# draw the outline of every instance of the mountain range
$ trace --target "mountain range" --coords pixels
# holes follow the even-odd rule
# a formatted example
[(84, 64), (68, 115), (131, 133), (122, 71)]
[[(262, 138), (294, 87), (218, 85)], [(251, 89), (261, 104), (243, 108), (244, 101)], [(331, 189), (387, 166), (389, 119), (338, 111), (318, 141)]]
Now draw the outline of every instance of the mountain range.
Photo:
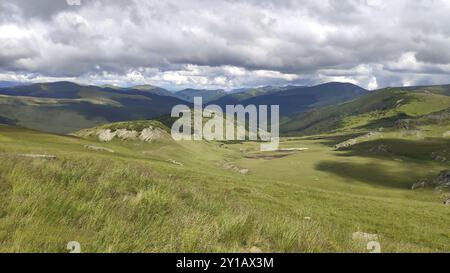
[(243, 93), (232, 94), (211, 102), (211, 104), (217, 104), (221, 106), (228, 104), (234, 104), (238, 103), (244, 105), (280, 105), (280, 114), (283, 116), (291, 116), (308, 110), (316, 107), (344, 102), (368, 94), (368, 90), (362, 88), (353, 84), (345, 83), (332, 82), (310, 87), (293, 87), (285, 89), (265, 90), (253, 89)]
[(354, 84), (333, 82), (309, 87), (305, 86), (264, 87), (239, 89), (229, 92), (218, 90), (187, 89), (175, 92), (151, 85), (143, 85), (124, 88), (109, 86), (80, 85), (70, 82), (56, 82), (25, 85), (16, 85), (0, 88), (0, 123), (13, 125), (55, 133), (67, 133), (112, 122), (153, 119), (167, 119), (173, 106), (180, 104), (192, 106), (194, 96), (202, 96), (205, 104), (216, 104), (223, 107), (230, 104), (254, 105), (280, 105), (281, 123), (281, 133), (288, 135), (298, 135), (331, 131), (346, 128), (369, 128), (391, 126), (399, 119), (415, 118), (450, 108), (450, 85), (389, 88), (373, 91), (369, 91)]
[(23, 85), (25, 85), (24, 83), (13, 81), (0, 81), (0, 88), (11, 87)]
[[(367, 249), (365, 237), (382, 238), (384, 252), (442, 252), (450, 250), (450, 237), (446, 236), (450, 215), (446, 212), (450, 203), (450, 105), (449, 86), (400, 87), (369, 91), (349, 83), (328, 83), (311, 87), (270, 87), (243, 89), (206, 97), (206, 104), (279, 104), (282, 111), (281, 136), (278, 151), (261, 151), (261, 143), (257, 141), (174, 141), (170, 133), (170, 109), (177, 104), (191, 105), (189, 96), (181, 100), (176, 93), (155, 86), (139, 86), (124, 88), (109, 86), (84, 86), (68, 82), (59, 82), (0, 88), (0, 123), (13, 125), (0, 125), (0, 195), (6, 202), (0, 202), (0, 230), (4, 231), (1, 237), (0, 251), (63, 252), (68, 241), (78, 240), (86, 252), (206, 252), (238, 251), (243, 252), (361, 252)], [(184, 95), (208, 93), (204, 90), (184, 91)]]
[(0, 119), (19, 126), (55, 133), (67, 133), (106, 123), (120, 121), (142, 119), (152, 119), (169, 113), (174, 105), (188, 103), (176, 97), (160, 95), (161, 89), (137, 89), (84, 86), (68, 82), (57, 82), (55, 83), (45, 83), (6, 88), (0, 88)]

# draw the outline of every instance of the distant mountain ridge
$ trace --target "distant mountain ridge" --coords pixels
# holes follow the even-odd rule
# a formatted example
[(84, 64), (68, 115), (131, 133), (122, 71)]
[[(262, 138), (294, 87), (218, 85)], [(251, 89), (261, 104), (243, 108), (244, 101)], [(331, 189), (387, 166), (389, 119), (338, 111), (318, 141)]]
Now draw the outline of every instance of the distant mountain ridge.
[(170, 96), (174, 96), (173, 93), (162, 88), (148, 85), (143, 85), (131, 87), (119, 87), (108, 85), (99, 86), (91, 85), (82, 85), (66, 81), (61, 82), (39, 83), (27, 85), (22, 85), (12, 86), (8, 88), (0, 88), (0, 94), (6, 95), (48, 98), (70, 98), (74, 99), (84, 97), (79, 93), (84, 90), (89, 90), (92, 92), (105, 92), (127, 94), (153, 95)]
[(306, 111), (315, 107), (345, 102), (368, 94), (370, 91), (350, 83), (342, 83), (332, 82), (310, 87), (293, 87), (293, 88), (276, 92), (265, 92), (260, 95), (245, 97), (243, 99), (237, 98), (232, 95), (211, 102), (211, 104), (216, 104), (223, 106), (228, 103), (238, 102), (244, 105), (280, 105), (280, 114), (283, 116), (291, 116)]
[(240, 104), (245, 101), (252, 98), (264, 95), (266, 95), (278, 92), (283, 92), (291, 89), (298, 88), (306, 88), (299, 86), (286, 86), (282, 87), (272, 86), (264, 86), (266, 87), (250, 88), (246, 88), (233, 90), (225, 95), (217, 99), (210, 102), (210, 104), (215, 104), (220, 106)]
[(25, 85), (25, 83), (13, 81), (0, 81), (0, 88), (12, 87), (16, 86)]
[(187, 89), (174, 93), (155, 86), (146, 85), (124, 88), (125, 87), (81, 85), (70, 82), (56, 82), (52, 83), (42, 83), (4, 88), (0, 88), (0, 115), (2, 123), (14, 124), (24, 127), (58, 133), (67, 133), (112, 122), (158, 118), (170, 114), (172, 107), (179, 104), (191, 105), (194, 96), (202, 96), (205, 104), (217, 103), (222, 104), (263, 104), (268, 105), (279, 104), (283, 115), (289, 116), (309, 109), (318, 105), (344, 101), (363, 94), (368, 91), (350, 84), (333, 83), (311, 87), (300, 87), (296, 86), (247, 88), (231, 94), (221, 90), (209, 90)]
[(0, 123), (57, 133), (68, 133), (113, 122), (153, 119), (167, 120), (173, 106), (181, 104), (191, 106), (193, 97), (199, 95), (204, 98), (204, 104), (216, 104), (223, 106), (228, 104), (257, 105), (279, 105), (281, 116), (281, 130), (283, 134), (307, 134), (333, 131), (348, 126), (368, 128), (391, 126), (399, 119), (415, 118), (426, 114), (437, 113), (450, 107), (450, 85), (391, 88), (369, 91), (353, 84), (332, 82), (310, 87), (297, 86), (248, 88), (236, 90), (232, 93), (221, 90), (186, 89), (181, 91), (184, 99), (179, 94), (154, 86), (146, 85), (123, 88), (124, 87), (81, 85), (70, 82), (54, 82), (0, 88)]
[(225, 90), (220, 89), (216, 90), (198, 89), (185, 89), (174, 93), (176, 97), (192, 103), (194, 102), (194, 97), (202, 97), (203, 99), (203, 103), (206, 103), (219, 98), (226, 95), (227, 94)]
[(71, 82), (58, 82), (54, 83), (43, 83), (7, 88), (0, 88), (0, 117), (9, 123), (28, 128), (57, 133), (69, 133), (85, 128), (112, 122), (157, 118), (170, 112), (173, 106), (180, 104), (191, 104), (176, 97), (159, 95), (151, 90), (143, 90), (79, 85)]

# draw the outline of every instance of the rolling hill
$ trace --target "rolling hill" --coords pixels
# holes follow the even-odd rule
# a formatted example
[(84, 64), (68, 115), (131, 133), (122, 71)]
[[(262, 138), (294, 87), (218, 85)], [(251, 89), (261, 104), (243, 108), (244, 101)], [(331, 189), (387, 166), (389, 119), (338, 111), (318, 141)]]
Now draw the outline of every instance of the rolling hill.
[(388, 88), (372, 92), (365, 96), (346, 103), (324, 107), (320, 107), (307, 112), (299, 114), (284, 122), (281, 126), (283, 132), (287, 134), (313, 134), (336, 131), (363, 130), (367, 130), (381, 128), (391, 128), (397, 125), (401, 120), (419, 119), (424, 116), (445, 110), (450, 108), (450, 97), (445, 95), (449, 87), (443, 86), (436, 87), (433, 86), (429, 87)]
[(275, 86), (265, 86), (267, 87), (240, 89), (234, 90), (219, 98), (213, 101), (209, 102), (209, 104), (214, 104), (223, 107), (227, 105), (232, 105), (241, 104), (242, 102), (259, 96), (271, 94), (278, 92), (283, 92), (292, 89), (298, 89), (304, 87), (294, 86), (279, 87)]
[(430, 86), (420, 86), (404, 87), (403, 89), (408, 91), (417, 92), (422, 92), (438, 94), (450, 96), (450, 85), (434, 85)]
[(175, 93), (175, 95), (179, 98), (189, 102), (193, 103), (194, 99), (194, 97), (202, 97), (203, 99), (203, 103), (207, 103), (211, 101), (215, 100), (227, 94), (226, 93), (225, 91), (220, 89), (218, 90), (196, 89), (185, 89)]
[[(368, 91), (355, 85), (348, 83), (328, 83), (310, 87), (297, 87), (279, 92), (265, 93), (247, 98), (245, 92), (242, 97), (244, 98), (236, 97), (224, 102), (232, 102), (238, 100), (240, 104), (247, 105), (280, 105), (280, 113), (282, 116), (289, 117), (316, 107), (340, 103), (354, 99), (368, 94)], [(221, 100), (212, 102), (212, 103), (221, 105)]]
[(0, 117), (12, 124), (28, 128), (57, 133), (67, 133), (76, 131), (81, 129), (111, 122), (146, 119), (158, 117), (169, 113), (174, 105), (188, 103), (175, 97), (158, 95), (149, 90), (103, 88), (94, 86), (83, 86), (68, 82), (38, 84), (0, 89)]

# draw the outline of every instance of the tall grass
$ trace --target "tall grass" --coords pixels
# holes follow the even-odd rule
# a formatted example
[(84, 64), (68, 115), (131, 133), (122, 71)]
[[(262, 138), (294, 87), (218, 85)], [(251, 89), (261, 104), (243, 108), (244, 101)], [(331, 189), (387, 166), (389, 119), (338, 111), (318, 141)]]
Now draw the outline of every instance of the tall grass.
[[(93, 157), (77, 156), (50, 161), (39, 159), (27, 159), (15, 156), (3, 156), (0, 160), (0, 194), (2, 202), (0, 208), (0, 252), (64, 252), (68, 241), (79, 241), (86, 252), (160, 252), (247, 251), (255, 246), (262, 251), (299, 252), (324, 251), (339, 251), (339, 247), (329, 241), (334, 235), (330, 232), (322, 232), (317, 224), (275, 214), (247, 204), (245, 199), (236, 200), (236, 197), (227, 196), (206, 177), (201, 180), (188, 181), (181, 177), (159, 173), (143, 162), (116, 159), (108, 160)], [(214, 183), (224, 183), (215, 177)]]

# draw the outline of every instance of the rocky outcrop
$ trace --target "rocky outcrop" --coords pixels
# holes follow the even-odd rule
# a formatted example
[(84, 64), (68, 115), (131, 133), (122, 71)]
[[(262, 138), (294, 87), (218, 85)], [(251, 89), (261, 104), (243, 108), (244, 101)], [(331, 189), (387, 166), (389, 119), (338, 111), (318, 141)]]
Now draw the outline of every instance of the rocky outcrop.
[(413, 183), (412, 190), (414, 190), (420, 188), (430, 187), (434, 188), (438, 191), (442, 191), (446, 189), (450, 189), (450, 171), (446, 170), (442, 171), (441, 171), (437, 177), (433, 179), (423, 180), (420, 181), (414, 184)]
[(155, 140), (161, 139), (165, 137), (167, 133), (163, 130), (155, 127), (150, 126), (141, 131), (124, 129), (115, 129), (117, 130), (109, 129), (94, 129), (88, 132), (83, 134), (83, 136), (89, 137), (93, 136), (97, 137), (99, 141), (104, 142), (109, 142), (114, 139), (125, 140), (139, 140), (147, 142), (151, 142)]
[(56, 160), (57, 158), (57, 156), (44, 154), (20, 154), (19, 156), (30, 158), (40, 159), (51, 160)]
[(357, 138), (352, 138), (354, 139), (350, 139), (344, 142), (340, 143), (336, 145), (335, 144), (335, 149), (337, 150), (341, 150), (357, 144), (358, 142)]
[(277, 150), (280, 152), (289, 152), (302, 151), (306, 151), (310, 149), (308, 148), (284, 148)]
[(355, 138), (353, 138), (343, 142), (336, 145), (335, 144), (335, 149), (338, 150), (342, 150), (350, 147), (357, 144), (358, 143), (366, 140), (369, 139), (377, 137), (380, 137), (382, 134), (378, 132), (370, 132), (366, 134)]
[(133, 140), (137, 139), (140, 135), (138, 131), (132, 130), (122, 129), (118, 129), (118, 130), (114, 132), (116, 132), (116, 137), (122, 140)]
[(421, 188), (425, 188), (427, 184), (427, 182), (425, 181), (420, 181), (412, 185), (411, 189), (414, 190)]
[(180, 162), (173, 160), (170, 159), (166, 161), (168, 162), (178, 166), (184, 166), (184, 164)]
[(165, 134), (166, 133), (162, 130), (153, 128), (147, 128), (143, 130), (142, 131), (139, 136), (139, 139), (146, 142), (150, 142), (154, 140), (163, 138)]
[(107, 148), (98, 146), (90, 145), (85, 145), (84, 147), (87, 149), (100, 152), (105, 152), (114, 153), (114, 150)]
[(352, 234), (352, 239), (356, 241), (378, 241), (379, 239), (379, 235), (377, 234), (371, 234), (363, 232), (356, 232)]
[[(431, 158), (435, 161), (442, 162), (446, 162), (448, 161), (447, 157), (446, 157), (443, 155), (437, 152), (433, 152), (431, 155)], [(446, 153), (448, 152), (444, 150), (443, 152), (442, 150), (442, 153)]]
[(232, 163), (231, 162), (227, 162), (221, 165), (225, 169), (231, 170), (236, 172), (242, 175), (246, 175), (249, 174), (250, 170), (246, 169), (242, 169), (238, 167)]
[(438, 112), (426, 115), (421, 119), (421, 123), (424, 124), (431, 124), (429, 123), (436, 124), (440, 124), (444, 122), (446, 122), (450, 120), (450, 108)]
[(437, 187), (437, 189), (441, 189), (450, 188), (450, 171), (449, 171), (445, 170), (447, 171), (442, 171), (434, 181), (434, 183)]
[(399, 130), (411, 130), (416, 128), (416, 125), (414, 120), (410, 119), (402, 119), (395, 122), (395, 128)]
[(98, 140), (104, 142), (108, 142), (112, 140), (116, 135), (116, 133), (112, 133), (110, 129), (101, 130), (96, 133), (98, 137)]
[(245, 175), (249, 173), (249, 170), (247, 169), (241, 169), (239, 172), (240, 174)]
[(450, 196), (445, 202), (444, 200), (444, 205), (449, 206), (450, 206)]

